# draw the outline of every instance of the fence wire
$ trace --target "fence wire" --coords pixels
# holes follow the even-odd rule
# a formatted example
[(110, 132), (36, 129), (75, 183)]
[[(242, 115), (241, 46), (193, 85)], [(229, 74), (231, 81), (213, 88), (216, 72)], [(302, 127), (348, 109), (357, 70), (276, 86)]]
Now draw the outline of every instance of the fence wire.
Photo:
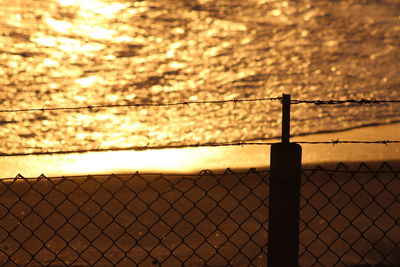
[[(28, 179), (21, 176), (0, 180), (0, 263), (7, 266), (111, 266), (265, 266), (268, 240), (268, 215), (269, 171), (259, 171), (252, 169), (246, 172), (234, 172), (228, 169), (223, 173), (216, 174), (209, 171), (203, 171), (198, 175), (158, 175), (150, 174), (114, 175), (48, 178), (43, 175), (37, 178)], [(364, 163), (354, 170), (340, 163), (336, 169), (330, 170), (319, 167), (303, 170), (301, 192), (300, 249), (300, 266), (348, 266), (366, 264), (385, 264), (389, 266), (400, 266), (400, 178), (400, 172), (387, 164), (373, 170)]]
[[(0, 152), (0, 157), (6, 157), (42, 155), (53, 155), (74, 154), (78, 154), (94, 152), (106, 152), (129, 151), (140, 151), (153, 150), (174, 149), (189, 148), (210, 147), (218, 147), (241, 146), (241, 147), (255, 145), (272, 145), (277, 143), (275, 142), (257, 142), (241, 141), (243, 142), (221, 143), (204, 143), (175, 145), (157, 146), (148, 145), (146, 146), (117, 147), (105, 148), (90, 149), (70, 150), (50, 150), (43, 148), (38, 148), (42, 151), (27, 152), (15, 153), (6, 153)], [(348, 144), (382, 144), (386, 145), (391, 144), (400, 144), (400, 140), (376, 140), (372, 141), (352, 140), (345, 140), (333, 139), (330, 141), (305, 141), (295, 142), (298, 144), (318, 145), (323, 144), (327, 145)]]
[[(238, 146), (261, 145), (272, 145), (274, 142), (262, 141), (252, 141), (255, 140), (267, 140), (263, 138), (251, 138), (251, 140), (245, 140), (228, 142), (214, 143), (209, 142), (205, 143), (169, 145), (156, 145), (148, 144), (144, 146), (116, 147), (100, 148), (101, 147), (87, 149), (59, 150), (49, 147), (25, 147), (28, 151), (16, 153), (10, 153), (0, 152), (0, 157), (24, 156), (37, 155), (50, 155), (80, 153), (120, 151), (135, 151), (152, 150), (169, 149), (184, 148), (205, 147)], [(269, 97), (267, 98), (257, 98), (241, 99), (237, 98), (226, 100), (187, 101), (175, 102), (159, 102), (116, 104), (106, 104), (82, 106), (70, 107), (58, 107), (15, 109), (10, 109), (0, 110), (0, 113), (21, 112), (70, 111), (77, 111), (87, 109), (91, 110), (95, 109), (116, 108), (139, 107), (162, 107), (181, 106), (211, 104), (220, 104), (231, 103), (235, 104), (244, 102), (277, 101), (283, 101), (283, 97)], [(290, 104), (302, 104), (331, 105), (355, 104), (362, 105), (369, 104), (369, 105), (389, 103), (400, 103), (400, 100), (394, 99), (390, 100), (364, 99), (362, 98), (358, 100), (353, 99), (339, 100), (332, 99), (330, 100), (316, 100), (298, 99), (290, 100)], [(400, 140), (374, 140), (370, 141), (356, 140), (345, 140), (333, 139), (330, 141), (307, 141), (297, 142), (300, 144), (330, 144), (334, 145), (339, 144), (399, 144)], [(10, 121), (4, 121), (8, 123)]]
[[(145, 107), (163, 107), (182, 106), (212, 104), (218, 104), (235, 103), (233, 104), (248, 102), (282, 101), (282, 97), (270, 97), (266, 98), (257, 98), (241, 99), (237, 98), (224, 100), (215, 100), (193, 101), (165, 102), (149, 102), (137, 103), (115, 104), (104, 104), (92, 105), (69, 107), (47, 107), (35, 108), (13, 109), (6, 109), (0, 110), (0, 113), (8, 113), (31, 112), (60, 111), (70, 111), (89, 110), (113, 108)], [(357, 100), (355, 99), (337, 100), (333, 99), (327, 100), (314, 100), (294, 99), (289, 102), (292, 104), (303, 104), (326, 105), (334, 105), (353, 104), (364, 105), (389, 104), (400, 103), (399, 99), (388, 100), (368, 99), (361, 99)]]
[(400, 170), (393, 169), (390, 165), (385, 163), (375, 170), (371, 169), (367, 164), (361, 164), (357, 169), (352, 170), (343, 164), (339, 164), (334, 170), (329, 170), (318, 168), (303, 171), (301, 191), (300, 240), (300, 266), (400, 266)]

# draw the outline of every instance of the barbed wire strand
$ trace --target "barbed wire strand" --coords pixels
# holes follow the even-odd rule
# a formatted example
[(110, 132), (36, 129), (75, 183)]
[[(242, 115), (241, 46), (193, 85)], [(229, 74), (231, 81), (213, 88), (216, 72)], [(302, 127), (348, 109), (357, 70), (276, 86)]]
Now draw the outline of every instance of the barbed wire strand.
[(295, 142), (293, 143), (304, 144), (330, 144), (334, 145), (339, 144), (382, 144), (386, 145), (391, 144), (396, 144), (400, 143), (400, 140), (387, 140), (369, 141), (342, 141), (338, 139), (334, 140), (333, 139), (330, 141), (305, 141)]
[(146, 103), (139, 103), (117, 104), (94, 105), (71, 107), (61, 107), (39, 108), (16, 109), (0, 110), (1, 113), (14, 112), (20, 112), (51, 111), (59, 111), (78, 110), (89, 109), (87, 110), (108, 108), (129, 107), (157, 107), (180, 106), (186, 106), (196, 104), (218, 104), (233, 103), (248, 102), (271, 101), (276, 101), (282, 99), (279, 97), (275, 98), (265, 98), (243, 99), (219, 100), (201, 101), (188, 101), (165, 103), (155, 103), (150, 102)]
[[(158, 107), (181, 106), (185, 106), (197, 104), (215, 104), (236, 103), (249, 102), (272, 101), (281, 101), (283, 97), (277, 97), (273, 98), (265, 98), (243, 99), (238, 99), (238, 98), (227, 100), (194, 101), (189, 101), (158, 103), (154, 102), (140, 103), (116, 104), (109, 104), (93, 105), (70, 107), (47, 107), (37, 108), (15, 109), (10, 109), (0, 110), (0, 113), (27, 112), (63, 111), (82, 110), (88, 110), (110, 108), (135, 107)], [(291, 100), (291, 104), (304, 104), (327, 105), (340, 105), (348, 103), (363, 105), (368, 104), (370, 105), (386, 103), (400, 103), (400, 100), (387, 100), (365, 99), (356, 100), (352, 99), (344, 100), (295, 100)]]
[(363, 105), (367, 104), (372, 105), (376, 104), (389, 103), (400, 103), (400, 100), (387, 100), (367, 99), (362, 99), (358, 100), (352, 99), (349, 99), (345, 100), (291, 100), (291, 104), (300, 104), (305, 103), (305, 104), (326, 105), (335, 105), (346, 104), (346, 103)]
[[(175, 149), (189, 148), (208, 147), (218, 147), (237, 146), (262, 145), (272, 145), (277, 143), (275, 142), (237, 142), (233, 143), (213, 143), (195, 144), (177, 145), (155, 146), (136, 146), (120, 148), (104, 148), (76, 150), (56, 151), (42, 151), (31, 152), (13, 153), (0, 153), (0, 157), (26, 156), (39, 155), (49, 155), (72, 154), (80, 154), (94, 152), (106, 152), (129, 151), (139, 151), (152, 150)], [(368, 141), (343, 141), (336, 139), (337, 140), (325, 141), (307, 141), (293, 142), (299, 144), (311, 144), (309, 145), (326, 144), (334, 145), (341, 144), (382, 144), (386, 145), (391, 144), (400, 144), (400, 140), (390, 140)]]
[(36, 152), (20, 153), (0, 153), (0, 156), (18, 156), (39, 155), (46, 155), (67, 154), (80, 153), (101, 152), (105, 152), (128, 151), (139, 151), (152, 150), (175, 149), (189, 148), (208, 147), (213, 147), (234, 146), (257, 145), (271, 145), (274, 143), (262, 142), (238, 142), (236, 143), (212, 143), (196, 144), (176, 145), (154, 146), (149, 145), (143, 146), (137, 146), (118, 148), (108, 148), (86, 149), (78, 150), (56, 151), (41, 151)]

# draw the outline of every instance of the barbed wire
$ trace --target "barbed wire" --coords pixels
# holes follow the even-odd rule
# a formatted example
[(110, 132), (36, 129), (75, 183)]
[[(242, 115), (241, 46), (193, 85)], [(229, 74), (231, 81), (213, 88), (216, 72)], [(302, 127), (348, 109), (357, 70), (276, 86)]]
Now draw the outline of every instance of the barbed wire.
[(94, 152), (106, 152), (129, 151), (138, 151), (153, 150), (176, 149), (188, 148), (211, 147), (236, 146), (255, 145), (271, 145), (275, 143), (269, 142), (236, 142), (234, 143), (203, 143), (191, 144), (173, 145), (157, 146), (147, 145), (143, 146), (139, 146), (108, 148), (87, 149), (77, 150), (55, 151), (42, 151), (34, 152), (22, 153), (10, 153), (12, 154), (4, 153), (0, 153), (0, 156), (18, 156), (41, 155), (48, 155), (65, 154), (69, 154), (78, 153), (78, 154)]
[(116, 104), (92, 105), (72, 107), (61, 107), (39, 108), (13, 109), (0, 110), (1, 113), (22, 112), (49, 111), (59, 111), (78, 110), (82, 110), (86, 109), (88, 110), (108, 108), (131, 107), (157, 107), (180, 106), (186, 106), (196, 104), (216, 104), (235, 103), (248, 102), (271, 101), (276, 101), (282, 99), (279, 97), (274, 98), (265, 98), (243, 99), (236, 99), (238, 98), (227, 100), (221, 100), (199, 101), (189, 101), (158, 103), (154, 102), (140, 103)]
[[(42, 148), (37, 148), (42, 150), (40, 151), (32, 152), (10, 153), (4, 153), (0, 152), (0, 157), (28, 156), (39, 155), (50, 155), (73, 154), (79, 154), (95, 152), (106, 152), (129, 151), (140, 151), (153, 150), (176, 149), (190, 148), (209, 147), (219, 147), (238, 146), (245, 147), (243, 146), (260, 145), (270, 145), (277, 144), (277, 142), (252, 142), (242, 141), (244, 142), (220, 143), (206, 143), (174, 145), (156, 146), (149, 145), (143, 146), (137, 146), (125, 147), (88, 149), (76, 150), (54, 151), (45, 150)], [(334, 140), (333, 139), (330, 141), (308, 141), (292, 142), (299, 144), (308, 144), (312, 145), (325, 144), (335, 145), (340, 144), (382, 144), (386, 145), (391, 144), (400, 144), (400, 140), (389, 140), (367, 141), (350, 141), (346, 140), (342, 141), (338, 139)]]
[(400, 103), (400, 100), (387, 100), (367, 99), (362, 99), (358, 100), (352, 99), (349, 99), (345, 100), (291, 100), (291, 104), (300, 104), (305, 103), (305, 104), (326, 105), (334, 105), (347, 104), (347, 103), (363, 105), (367, 104), (372, 105), (376, 104), (389, 103)]
[[(138, 103), (116, 104), (109, 104), (91, 105), (71, 107), (48, 107), (36, 108), (14, 109), (8, 109), (0, 110), (0, 113), (30, 112), (60, 111), (89, 110), (111, 108), (138, 107), (160, 107), (181, 106), (208, 104), (217, 104), (250, 102), (273, 101), (281, 101), (283, 97), (276, 97), (272, 98), (265, 98), (243, 99), (236, 98), (228, 100), (217, 100), (195, 101), (187, 101), (158, 103), (156, 102)], [(293, 99), (290, 104), (304, 104), (327, 105), (339, 105), (348, 103), (353, 104), (365, 105), (367, 104), (372, 105), (386, 103), (400, 103), (400, 100), (388, 100), (366, 99), (354, 100), (356, 99), (338, 100), (305, 100)]]
[(367, 141), (348, 141), (344, 140), (342, 141), (338, 139), (334, 140), (333, 138), (331, 141), (304, 141), (296, 142), (294, 143), (303, 144), (330, 144), (334, 145), (339, 144), (382, 144), (386, 145), (391, 144), (395, 144), (400, 143), (400, 140), (387, 140)]

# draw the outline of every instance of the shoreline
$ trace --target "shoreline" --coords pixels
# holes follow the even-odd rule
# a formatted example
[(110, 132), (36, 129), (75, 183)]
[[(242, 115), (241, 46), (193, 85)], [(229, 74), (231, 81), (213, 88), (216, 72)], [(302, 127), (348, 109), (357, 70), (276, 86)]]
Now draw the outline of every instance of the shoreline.
[[(0, 157), (0, 178), (7, 178), (14, 177), (18, 174), (28, 177), (36, 177), (42, 174), (49, 176), (66, 176), (88, 174), (130, 173), (138, 171), (142, 173), (197, 173), (203, 169), (218, 170), (230, 169), (268, 168), (270, 148), (266, 145), (253, 145), (241, 147), (207, 147), (180, 149), (138, 151), (104, 152), (82, 154), (43, 156), (8, 157)], [(302, 166), (321, 165), (335, 165), (340, 162), (352, 163), (369, 162), (381, 162), (386, 161), (395, 162), (400, 160), (400, 144), (354, 144), (322, 145), (302, 144), (303, 152)], [(400, 140), (400, 123), (384, 125), (363, 127), (345, 131), (293, 137), (290, 142), (313, 141), (350, 140), (372, 141), (379, 140)], [(270, 142), (280, 142), (277, 139)]]

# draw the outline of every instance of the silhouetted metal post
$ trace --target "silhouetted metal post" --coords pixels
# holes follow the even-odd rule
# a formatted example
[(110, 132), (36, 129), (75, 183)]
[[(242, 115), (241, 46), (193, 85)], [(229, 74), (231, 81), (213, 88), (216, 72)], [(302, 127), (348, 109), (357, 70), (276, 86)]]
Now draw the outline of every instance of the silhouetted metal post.
[(290, 144), (290, 108), (291, 96), (286, 94), (283, 94), (282, 101), (282, 143)]
[(298, 267), (299, 236), (300, 202), (301, 162), (302, 149), (300, 145), (295, 143), (290, 143), (290, 95), (284, 94), (282, 102), (282, 142), (271, 145), (270, 171), (269, 219), (268, 250), (268, 267)]

